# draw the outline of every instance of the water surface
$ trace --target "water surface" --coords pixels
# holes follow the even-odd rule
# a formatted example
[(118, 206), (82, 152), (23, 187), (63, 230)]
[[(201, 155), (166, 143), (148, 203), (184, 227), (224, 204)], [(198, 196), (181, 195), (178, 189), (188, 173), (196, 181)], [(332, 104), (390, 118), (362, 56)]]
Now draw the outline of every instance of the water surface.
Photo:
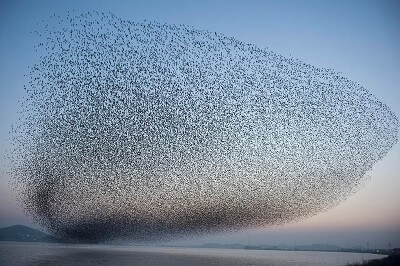
[(197, 248), (165, 247), (133, 246), (103, 245), (50, 244), (45, 243), (0, 242), (0, 265), (146, 265), (169, 265), (179, 266), (188, 265), (192, 266), (203, 265), (211, 266), (216, 265), (272, 265), (276, 266), (293, 265), (308, 265), (312, 266), (333, 265), (345, 265), (349, 263), (385, 257), (384, 255), (357, 253), (302, 251), (247, 250), (237, 249), (219, 249)]

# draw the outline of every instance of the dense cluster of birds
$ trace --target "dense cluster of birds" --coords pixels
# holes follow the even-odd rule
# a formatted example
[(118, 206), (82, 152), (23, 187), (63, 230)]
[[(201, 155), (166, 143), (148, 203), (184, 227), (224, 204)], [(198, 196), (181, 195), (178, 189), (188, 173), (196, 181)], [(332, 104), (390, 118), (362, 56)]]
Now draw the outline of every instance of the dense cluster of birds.
[(61, 238), (95, 242), (119, 239), (146, 241), (197, 234), (219, 232), (279, 224), (307, 217), (334, 206), (356, 191), (373, 165), (384, 156), (396, 142), (399, 122), (394, 113), (359, 84), (345, 78), (332, 70), (313, 66), (237, 40), (218, 33), (194, 29), (184, 25), (171, 25), (145, 21), (137, 23), (121, 19), (110, 13), (90, 12), (82, 14), (69, 13), (66, 17), (54, 16), (36, 32), (41, 40), (36, 47), (40, 58), (30, 71), (20, 123), (15, 126), (13, 136), (14, 150), (12, 158), (15, 186), (27, 211), (36, 221)]

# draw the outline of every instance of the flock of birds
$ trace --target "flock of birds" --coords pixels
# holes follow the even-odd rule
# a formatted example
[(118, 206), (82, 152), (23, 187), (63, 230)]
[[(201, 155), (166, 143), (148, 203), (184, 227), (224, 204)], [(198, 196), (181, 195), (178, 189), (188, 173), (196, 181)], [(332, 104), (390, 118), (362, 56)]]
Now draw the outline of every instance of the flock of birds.
[(399, 122), (393, 112), (360, 85), (341, 76), (333, 70), (313, 66), (237, 40), (218, 33), (194, 29), (184, 25), (171, 25), (145, 21), (138, 23), (125, 20), (108, 13), (91, 12), (77, 15), (72, 13), (65, 17), (54, 16), (36, 32), (41, 40), (38, 44), (39, 62), (31, 68), (21, 120), (14, 128), (13, 137), (14, 151), (12, 157), (15, 186), (28, 213), (38, 222), (60, 238), (92, 242), (128, 239), (139, 242), (166, 239), (188, 235), (229, 231), (284, 223), (310, 216), (338, 204), (360, 187), (372, 165), (382, 158), (396, 142)]

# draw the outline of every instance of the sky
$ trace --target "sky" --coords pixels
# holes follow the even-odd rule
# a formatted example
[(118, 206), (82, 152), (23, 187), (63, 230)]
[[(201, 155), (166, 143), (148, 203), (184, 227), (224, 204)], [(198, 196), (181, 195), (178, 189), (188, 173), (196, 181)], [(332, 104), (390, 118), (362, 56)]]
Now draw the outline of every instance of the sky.
[[(8, 184), (10, 179), (7, 152), (11, 149), (9, 130), (18, 119), (21, 101), (24, 95), (23, 85), (28, 81), (24, 76), (37, 59), (33, 45), (34, 41), (30, 31), (34, 30), (37, 22), (45, 20), (53, 14), (62, 15), (71, 9), (78, 12), (93, 11), (109, 11), (122, 18), (134, 21), (151, 20), (171, 24), (186, 24), (195, 28), (218, 32), (272, 51), (287, 57), (293, 57), (315, 66), (334, 69), (346, 77), (361, 84), (400, 117), (400, 19), (400, 3), (396, 1), (193, 1), (2, 1), (0, 8), (0, 227), (16, 224), (33, 225), (18, 206), (13, 193)], [(198, 237), (178, 242), (186, 244), (210, 242), (227, 243), (237, 242), (246, 244), (313, 243), (339, 244), (343, 246), (364, 245), (369, 242), (371, 247), (386, 248), (390, 245), (400, 247), (400, 145), (398, 142), (383, 160), (379, 161), (368, 174), (368, 180), (360, 190), (338, 206), (308, 219), (294, 222), (286, 225), (255, 229), (229, 234)]]

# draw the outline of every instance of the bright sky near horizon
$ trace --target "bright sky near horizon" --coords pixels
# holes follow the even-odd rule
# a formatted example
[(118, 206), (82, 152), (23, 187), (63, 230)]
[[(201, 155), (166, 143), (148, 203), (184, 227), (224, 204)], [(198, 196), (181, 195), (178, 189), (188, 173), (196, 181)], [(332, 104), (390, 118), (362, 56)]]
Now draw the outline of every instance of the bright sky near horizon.
[[(17, 206), (9, 185), (7, 150), (11, 148), (8, 138), (11, 127), (18, 119), (19, 102), (24, 95), (23, 86), (26, 81), (24, 76), (36, 59), (31, 32), (35, 28), (36, 22), (46, 19), (53, 14), (62, 15), (71, 10), (78, 12), (93, 11), (109, 11), (124, 19), (139, 21), (146, 19), (173, 24), (187, 24), (195, 28), (219, 32), (245, 42), (268, 48), (277, 53), (287, 57), (291, 56), (318, 67), (332, 68), (351, 80), (358, 82), (394, 111), (400, 119), (400, 20), (400, 2), (394, 1), (194, 1), (5, 1), (0, 1), (0, 199), (0, 227), (16, 224), (32, 224)], [(384, 159), (377, 163), (369, 174), (369, 179), (360, 191), (335, 208), (308, 219), (277, 227), (253, 230), (224, 236), (220, 235), (191, 240), (186, 242), (219, 242), (223, 243), (236, 242), (260, 244), (296, 243), (324, 243), (348, 245), (365, 245), (368, 241), (374, 247), (387, 247), (389, 242), (394, 246), (400, 247), (400, 146), (398, 142)]]

